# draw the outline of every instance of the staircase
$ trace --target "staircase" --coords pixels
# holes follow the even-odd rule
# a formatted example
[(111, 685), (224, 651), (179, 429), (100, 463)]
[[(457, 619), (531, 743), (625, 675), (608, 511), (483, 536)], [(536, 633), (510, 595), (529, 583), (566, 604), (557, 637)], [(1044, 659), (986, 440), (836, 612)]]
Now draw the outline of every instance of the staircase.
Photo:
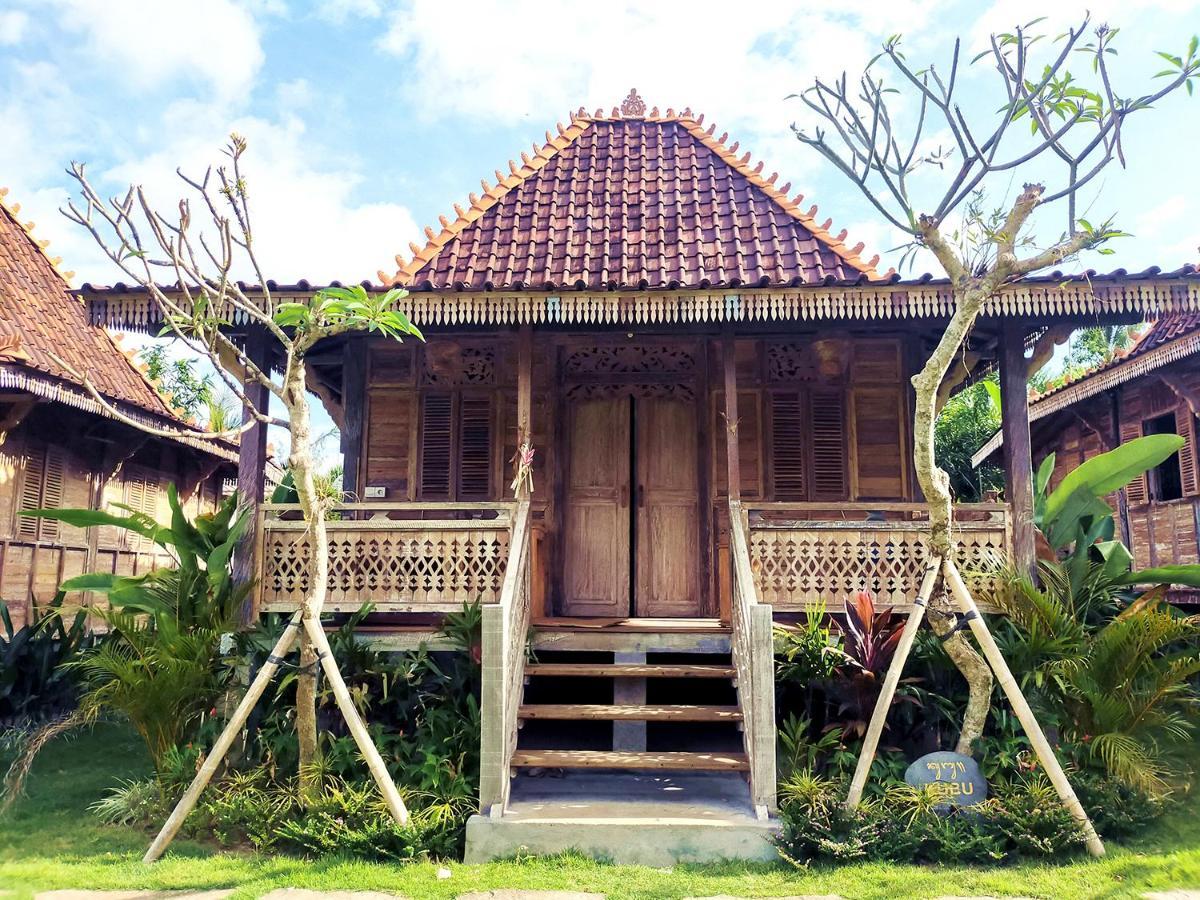
[(677, 628), (665, 633), (534, 632), (536, 660), (524, 666), (524, 685), (516, 711), (519, 732), (511, 763), (511, 799), (501, 815), (471, 817), (467, 832), (467, 861), (481, 861), (520, 852), (555, 853), (571, 849), (618, 862), (662, 865), (727, 858), (763, 860), (777, 858), (770, 838), (779, 823), (757, 814), (746, 782), (750, 768), (742, 733), (743, 714), (728, 630), (713, 623), (688, 635)]
[[(735, 748), (741, 741), (734, 735), (724, 735), (731, 748), (724, 752), (692, 750), (694, 732), (668, 727), (680, 723), (702, 723), (738, 727), (743, 717), (733, 686), (735, 669), (728, 660), (718, 663), (613, 663), (578, 661), (529, 663), (526, 667), (526, 701), (519, 707), (518, 718), (526, 732), (528, 722), (586, 722), (647, 723), (642, 728), (613, 727), (611, 748), (580, 747), (529, 749), (524, 734), (513, 759), (513, 769), (526, 770), (530, 768), (653, 771), (747, 771), (747, 756)], [(662, 700), (693, 700), (697, 694), (723, 699), (721, 704), (686, 702), (645, 702), (648, 693)], [(561, 702), (562, 696), (574, 693), (593, 700), (611, 686), (611, 700), (596, 702)], [(560, 724), (555, 728), (540, 728), (541, 734), (568, 738), (575, 729)], [(668, 724), (654, 736), (661, 749), (646, 750), (649, 725)], [(553, 697), (560, 702), (530, 702), (540, 695)], [(588, 655), (570, 652), (558, 654), (566, 658)], [(585, 735), (595, 743), (595, 729)]]

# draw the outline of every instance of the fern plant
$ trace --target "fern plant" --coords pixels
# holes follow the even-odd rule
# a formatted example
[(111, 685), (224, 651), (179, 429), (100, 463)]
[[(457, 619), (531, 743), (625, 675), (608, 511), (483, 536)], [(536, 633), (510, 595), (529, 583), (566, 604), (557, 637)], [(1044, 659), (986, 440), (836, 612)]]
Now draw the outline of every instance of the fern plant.
[(1070, 579), (1060, 563), (1044, 562), (1039, 566), (1043, 587), (1037, 588), (1026, 578), (1013, 575), (998, 599), (1014, 627), (1006, 642), (1015, 669), (1022, 673), (1023, 686), (1037, 697), (1066, 740), (1078, 748), (1083, 761), (1153, 796), (1169, 793), (1176, 752), (1195, 736), (1195, 716), (1200, 710), (1200, 696), (1191, 680), (1200, 673), (1200, 617), (1183, 615), (1164, 602), (1165, 588), (1156, 587), (1098, 624), (1089, 624), (1078, 605), (1082, 598), (1069, 590)]

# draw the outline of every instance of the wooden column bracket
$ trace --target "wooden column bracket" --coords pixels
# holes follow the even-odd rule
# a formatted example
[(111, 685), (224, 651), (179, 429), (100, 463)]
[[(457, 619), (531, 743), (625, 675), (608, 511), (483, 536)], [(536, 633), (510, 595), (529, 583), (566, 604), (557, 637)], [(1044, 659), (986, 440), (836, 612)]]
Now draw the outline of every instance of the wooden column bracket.
[(1173, 392), (1180, 400), (1186, 404), (1193, 416), (1200, 416), (1200, 395), (1190, 388), (1177, 372), (1158, 372), (1158, 379)]

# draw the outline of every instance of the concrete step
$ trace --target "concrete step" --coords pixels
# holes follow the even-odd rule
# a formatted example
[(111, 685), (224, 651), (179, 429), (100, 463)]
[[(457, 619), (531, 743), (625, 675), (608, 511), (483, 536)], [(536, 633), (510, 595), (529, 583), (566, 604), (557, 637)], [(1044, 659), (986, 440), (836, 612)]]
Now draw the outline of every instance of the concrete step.
[(518, 719), (524, 720), (543, 719), (568, 720), (674, 721), (679, 722), (739, 722), (744, 717), (738, 706), (585, 704), (527, 704), (518, 708)]
[(747, 756), (743, 753), (657, 752), (573, 750), (519, 750), (514, 753), (512, 765), (516, 768), (579, 769), (618, 769), (714, 771), (745, 771), (749, 769)]
[(522, 854), (545, 855), (577, 850), (594, 858), (620, 863), (664, 867), (678, 864), (732, 860), (772, 861), (779, 858), (772, 839), (779, 831), (778, 819), (758, 819), (750, 808), (748, 787), (739, 772), (650, 772), (635, 774), (579, 771), (557, 778), (536, 778), (521, 774), (513, 780), (510, 805), (501, 817), (472, 816), (467, 823), (465, 862), (475, 863)]
[(735, 677), (736, 669), (732, 666), (683, 664), (663, 665), (641, 664), (547, 663), (531, 663), (526, 665), (524, 673), (528, 676), (557, 677), (663, 678), (704, 678), (727, 679)]

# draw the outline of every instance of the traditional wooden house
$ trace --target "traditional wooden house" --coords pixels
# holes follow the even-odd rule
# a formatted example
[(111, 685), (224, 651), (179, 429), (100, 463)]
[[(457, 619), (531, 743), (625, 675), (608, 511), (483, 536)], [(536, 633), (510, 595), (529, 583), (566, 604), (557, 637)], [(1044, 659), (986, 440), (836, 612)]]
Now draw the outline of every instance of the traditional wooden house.
[[(885, 274), (810, 204), (692, 111), (649, 110), (633, 92), (619, 109), (578, 114), (488, 180), (376, 284), (408, 287), (407, 309), (428, 340), (402, 344), (351, 335), (313, 353), (313, 384), (342, 428), (346, 485), (357, 496), (331, 524), (330, 606), (341, 611), (376, 604), (372, 635), (393, 647), (432, 639), (439, 613), (482, 600), (484, 688), (481, 813), (469, 826), (469, 858), (527, 847), (586, 846), (619, 858), (661, 862), (697, 854), (762, 855), (776, 799), (772, 621), (822, 601), (835, 611), (851, 591), (867, 588), (901, 609), (912, 603), (922, 571), (927, 523), (912, 468), (910, 379), (953, 311), (946, 281)], [(972, 366), (1000, 363), (1012, 503), (962, 505), (956, 527), (965, 569), (987, 572), (1015, 552), (1032, 559), (1025, 350), (1049, 322), (1090, 321), (1200, 305), (1200, 277), (1191, 269), (1171, 274), (1086, 279), (1055, 274), (1007, 288), (990, 301), (963, 359)], [(579, 829), (585, 798), (631, 796), (659, 777), (597, 788), (595, 780), (542, 780), (510, 774), (548, 769), (748, 774), (740, 808), (681, 812), (688, 833), (629, 840), (631, 823), (652, 805)], [(305, 592), (303, 525), (269, 504), (260, 511), (258, 608), (291, 611)], [(142, 289), (84, 287), (95, 321), (126, 328), (154, 328), (157, 312)], [(234, 325), (263, 366), (273, 362), (263, 337), (245, 322)], [(515, 497), (513, 465), (532, 451), (531, 492)], [(272, 285), (271, 303), (312, 296), (313, 285)], [(256, 478), (255, 441), (244, 441), (242, 479)], [(679, 791), (688, 801), (716, 789), (702, 779)], [(724, 743), (712, 735), (714, 723), (732, 730)]]
[(3, 203), (5, 191), (0, 190), (0, 598), (8, 604), (16, 624), (24, 620), (32, 603), (50, 601), (63, 579), (85, 571), (107, 570), (132, 573), (161, 562), (152, 542), (109, 528), (80, 529), (51, 520), (20, 516), (21, 509), (41, 507), (102, 507), (117, 501), (160, 518), (167, 513), (165, 486), (174, 482), (192, 510), (214, 505), (221, 495), (223, 481), (236, 474), (237, 447), (229, 444), (215, 449), (188, 441), (153, 438), (115, 419), (89, 396), (62, 364), (89, 371), (103, 394), (128, 417), (158, 427), (180, 423), (177, 415), (107, 332), (89, 323), (84, 304), (69, 292), (66, 280), (27, 226), (18, 219), (19, 206)]
[[(1123, 537), (1133, 554), (1137, 567), (1200, 563), (1200, 484), (1196, 448), (1197, 415), (1200, 411), (1200, 315), (1192, 312), (1160, 318), (1151, 324), (1132, 347), (1105, 364), (1032, 399), (1029, 409), (1033, 458), (1035, 465), (1051, 452), (1056, 454), (1052, 485), (1083, 461), (1142, 435), (1172, 433), (1185, 438), (1182, 450), (1111, 498)], [(1003, 435), (998, 433), (974, 456), (976, 466), (1002, 449)], [(1200, 591), (1179, 588), (1171, 594), (1173, 601), (1192, 605), (1200, 601)]]

